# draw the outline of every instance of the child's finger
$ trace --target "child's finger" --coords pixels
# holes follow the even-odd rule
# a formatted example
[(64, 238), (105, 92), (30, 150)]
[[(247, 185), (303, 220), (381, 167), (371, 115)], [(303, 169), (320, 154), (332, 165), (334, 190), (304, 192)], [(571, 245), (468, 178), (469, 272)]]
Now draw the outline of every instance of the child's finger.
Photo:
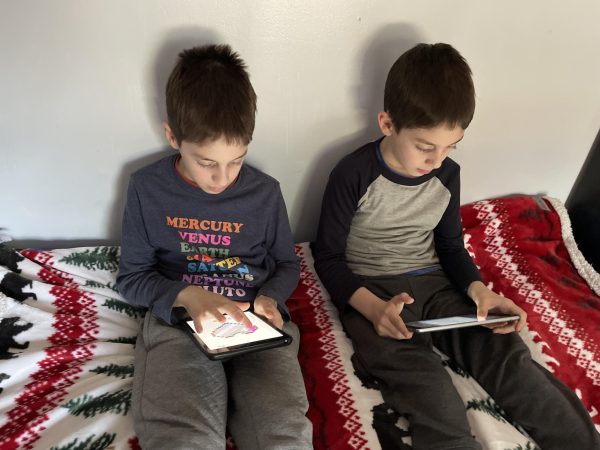
[(506, 326), (509, 322), (501, 322), (499, 323), (495, 323), (484, 325), (483, 326), (485, 327), (493, 330), (494, 329)]
[(516, 331), (515, 326), (515, 322), (510, 322), (505, 325), (501, 327), (497, 327), (493, 329), (493, 333), (502, 334), (507, 334)]
[(403, 332), (391, 325), (382, 327), (382, 333), (380, 333), (381, 336), (388, 337), (395, 339), (400, 340), (408, 339)]
[(213, 310), (208, 312), (208, 314), (215, 320), (219, 323), (224, 323), (226, 322), (226, 318), (224, 317), (223, 313), (218, 310)]
[(236, 305), (240, 310), (245, 311), (249, 309), (250, 307), (250, 303), (248, 302), (235, 302)]
[(526, 324), (527, 314), (523, 311), (521, 310), (519, 314), (519, 319), (515, 327), (515, 328), (517, 332), (521, 331)]
[(231, 316), (233, 320), (244, 325), (249, 329), (252, 327), (252, 324), (248, 318), (240, 308), (233, 305), (227, 305), (225, 312)]
[(414, 302), (414, 300), (408, 293), (404, 292), (402, 293), (397, 295), (391, 298), (389, 301), (396, 304), (409, 304)]
[(193, 321), (195, 329), (195, 330), (197, 333), (201, 333), (203, 329), (203, 328), (200, 321), (199, 320), (195, 320)]
[[(392, 326), (396, 331), (400, 333), (402, 339), (410, 339), (413, 334), (406, 326), (400, 315), (394, 315), (388, 316), (388, 318)], [(399, 337), (395, 336), (397, 338)]]
[(488, 312), (488, 308), (478, 306), (477, 311), (477, 320), (484, 320), (487, 318)]
[(273, 314), (271, 317), (267, 317), (268, 322), (273, 326), (278, 329), (282, 329), (283, 327), (283, 319), (280, 317), (275, 317)]

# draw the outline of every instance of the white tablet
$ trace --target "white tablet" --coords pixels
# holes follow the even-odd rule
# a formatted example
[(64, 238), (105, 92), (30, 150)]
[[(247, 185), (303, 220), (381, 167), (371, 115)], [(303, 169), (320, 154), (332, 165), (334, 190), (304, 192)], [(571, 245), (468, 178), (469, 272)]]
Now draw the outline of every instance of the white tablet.
[(215, 360), (227, 358), (244, 353), (288, 345), (292, 342), (292, 338), (286, 333), (274, 327), (250, 311), (245, 311), (246, 315), (252, 324), (250, 330), (244, 325), (233, 320), (230, 316), (226, 315), (226, 322), (220, 323), (216, 321), (205, 324), (201, 333), (197, 333), (193, 321), (189, 320), (184, 324), (184, 329), (193, 339), (208, 357)]
[(509, 322), (519, 320), (519, 316), (517, 315), (508, 316), (496, 315), (488, 315), (485, 320), (478, 320), (475, 314), (464, 315), (410, 322), (405, 324), (407, 327), (418, 333), (422, 333), (466, 327), (484, 325), (494, 323)]

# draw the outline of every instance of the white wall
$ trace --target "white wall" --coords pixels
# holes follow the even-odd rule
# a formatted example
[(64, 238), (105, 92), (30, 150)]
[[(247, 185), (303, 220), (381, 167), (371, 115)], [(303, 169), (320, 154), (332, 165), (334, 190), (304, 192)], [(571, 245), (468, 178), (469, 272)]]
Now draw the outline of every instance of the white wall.
[(259, 100), (257, 126), (249, 161), (280, 180), (297, 240), (314, 238), (320, 199), (329, 170), (339, 158), (366, 141), (378, 137), (374, 119), (382, 103), (383, 82), (391, 64), (399, 54), (418, 42), (449, 42), (462, 52), (473, 69), (478, 99), (476, 116), (454, 157), (463, 166), (463, 202), (517, 192), (532, 193), (544, 192), (565, 201), (600, 126), (600, 2), (439, 0), (423, 1), (347, 0), (325, 1), (147, 1), (0, 1), (0, 177), (1, 189), (0, 226), (15, 239), (75, 240), (118, 239), (125, 186), (130, 172), (166, 153), (160, 123), (164, 116), (164, 84), (177, 54), (183, 48), (213, 42), (228, 42), (247, 62)]

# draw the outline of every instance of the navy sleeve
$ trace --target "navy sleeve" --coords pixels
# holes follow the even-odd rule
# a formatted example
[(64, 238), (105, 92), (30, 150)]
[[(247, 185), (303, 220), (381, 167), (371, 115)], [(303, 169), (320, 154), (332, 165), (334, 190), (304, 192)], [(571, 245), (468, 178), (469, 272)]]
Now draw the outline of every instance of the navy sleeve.
[(442, 267), (453, 283), (462, 290), (466, 290), (472, 281), (481, 281), (481, 276), (471, 257), (465, 248), (463, 239), (461, 218), (460, 213), (460, 169), (458, 165), (455, 165), (455, 169), (445, 184), (451, 195), (449, 204), (444, 213), (440, 221), (434, 230), (434, 236), (435, 248)]
[(176, 319), (172, 311), (174, 302), (179, 292), (189, 285), (185, 282), (169, 280), (157, 271), (157, 260), (155, 248), (149, 243), (139, 198), (133, 177), (129, 185), (122, 227), (121, 254), (119, 272), (117, 279), (117, 287), (122, 296), (133, 306), (144, 307), (150, 309), (154, 315), (169, 324), (175, 323)]
[(290, 227), (285, 203), (278, 184), (277, 189), (274, 195), (276, 204), (272, 219), (269, 224), (266, 234), (266, 246), (268, 254), (274, 264), (274, 271), (268, 280), (263, 284), (259, 290), (258, 295), (265, 295), (276, 300), (281, 311), (289, 318), (285, 304), (286, 300), (290, 297), (296, 287), (299, 280), (300, 269), (299, 260), (294, 251), (294, 242)]
[(347, 165), (339, 164), (330, 175), (322, 201), (321, 212), (316, 241), (312, 247), (316, 272), (338, 308), (343, 309), (354, 292), (362, 286), (360, 279), (355, 275), (347, 265), (345, 256), (346, 242), (352, 220), (357, 209), (359, 200), (366, 189), (361, 183), (359, 171), (345, 169)]

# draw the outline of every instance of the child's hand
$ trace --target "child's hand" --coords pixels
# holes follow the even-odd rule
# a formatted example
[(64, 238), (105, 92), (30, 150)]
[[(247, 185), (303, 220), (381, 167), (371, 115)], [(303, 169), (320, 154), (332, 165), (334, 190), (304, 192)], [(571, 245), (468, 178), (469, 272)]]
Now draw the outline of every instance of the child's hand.
[(254, 312), (260, 316), (264, 318), (275, 327), (282, 330), (283, 324), (283, 319), (277, 307), (277, 302), (273, 299), (263, 295), (261, 295), (255, 298), (254, 305)]
[(380, 300), (376, 307), (371, 320), (378, 335), (384, 337), (389, 337), (397, 339), (411, 339), (414, 333), (408, 329), (400, 315), (405, 304), (413, 303), (415, 300), (406, 293), (402, 293), (395, 296), (386, 302)]
[(349, 304), (373, 324), (375, 330), (378, 335), (384, 337), (390, 337), (396, 339), (409, 339), (414, 335), (408, 329), (400, 316), (400, 314), (405, 304), (413, 303), (414, 300), (406, 293), (402, 293), (395, 296), (386, 302), (364, 287), (360, 287), (354, 293), (349, 300)]
[(478, 319), (482, 320), (486, 318), (489, 312), (511, 315), (519, 315), (519, 320), (511, 322), (504, 322), (486, 325), (485, 326), (493, 330), (494, 333), (506, 334), (515, 331), (519, 331), (525, 326), (526, 322), (527, 314), (511, 300), (497, 294), (490, 290), (481, 282), (472, 282), (468, 289), (468, 294), (477, 305), (477, 315)]
[(183, 306), (187, 311), (194, 323), (197, 332), (200, 333), (203, 329), (202, 324), (212, 320), (216, 320), (220, 323), (224, 323), (226, 319), (223, 314), (229, 315), (234, 321), (244, 324), (249, 330), (252, 326), (251, 322), (243, 312), (251, 306), (248, 302), (239, 302), (233, 301), (221, 295), (207, 291), (197, 286), (188, 286), (179, 293), (173, 306)]

